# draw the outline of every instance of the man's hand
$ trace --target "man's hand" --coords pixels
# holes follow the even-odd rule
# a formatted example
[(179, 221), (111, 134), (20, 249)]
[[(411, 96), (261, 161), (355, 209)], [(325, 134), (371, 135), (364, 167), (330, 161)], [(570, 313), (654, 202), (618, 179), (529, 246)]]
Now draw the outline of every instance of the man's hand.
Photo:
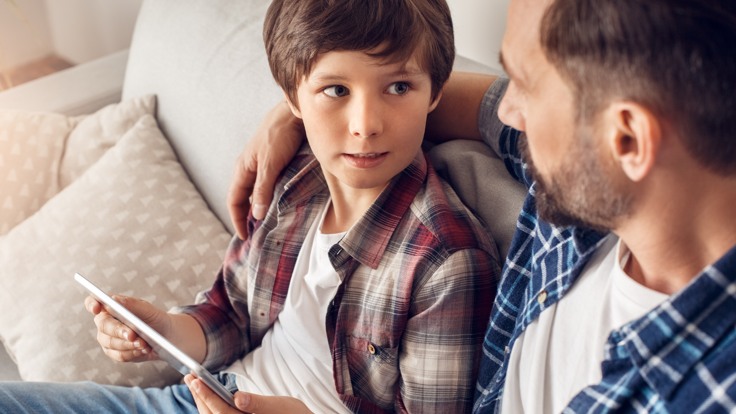
[(298, 150), (306, 136), (300, 119), (296, 118), (291, 111), (287, 103), (283, 101), (272, 109), (267, 115), (239, 157), (236, 164), (233, 181), (230, 187), (228, 197), (228, 206), (232, 222), (239, 237), (244, 240), (247, 236), (247, 224), (248, 212), (252, 202), (253, 216), (257, 219), (263, 219), (273, 196), (275, 183), (282, 170), (286, 167)]
[[(159, 358), (152, 350), (150, 346), (131, 329), (122, 323), (108, 312), (104, 305), (91, 296), (87, 296), (85, 300), (85, 308), (94, 315), (94, 321), (97, 327), (97, 340), (108, 357), (118, 362), (139, 362), (153, 360)], [(159, 332), (164, 332), (170, 325), (168, 314), (145, 301), (134, 298), (119, 296), (114, 296), (115, 300), (119, 302)]]
[(187, 375), (184, 379), (190, 390), (200, 413), (205, 414), (251, 413), (264, 414), (279, 414), (283, 413), (298, 414), (313, 414), (301, 401), (291, 397), (269, 396), (264, 396), (237, 391), (233, 397), (238, 410), (233, 408), (219, 397), (200, 380), (192, 375)]

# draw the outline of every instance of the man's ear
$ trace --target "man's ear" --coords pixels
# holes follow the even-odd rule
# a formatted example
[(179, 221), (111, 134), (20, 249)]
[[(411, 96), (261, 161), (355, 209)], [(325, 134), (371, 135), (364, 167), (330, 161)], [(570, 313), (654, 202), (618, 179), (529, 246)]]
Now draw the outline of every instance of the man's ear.
[(433, 111), (438, 105), (442, 97), (443, 91), (441, 88), (430, 104), (427, 113), (429, 113)]
[(299, 110), (298, 105), (294, 104), (291, 100), (289, 96), (286, 92), (284, 92), (284, 96), (287, 103), (290, 109), (294, 116), (300, 119), (302, 119), (301, 111)]
[(649, 173), (653, 167), (660, 150), (662, 135), (662, 127), (660, 119), (649, 109), (637, 103), (629, 102), (615, 102), (607, 108), (605, 118), (608, 144), (615, 160), (630, 180), (637, 182), (643, 180)]

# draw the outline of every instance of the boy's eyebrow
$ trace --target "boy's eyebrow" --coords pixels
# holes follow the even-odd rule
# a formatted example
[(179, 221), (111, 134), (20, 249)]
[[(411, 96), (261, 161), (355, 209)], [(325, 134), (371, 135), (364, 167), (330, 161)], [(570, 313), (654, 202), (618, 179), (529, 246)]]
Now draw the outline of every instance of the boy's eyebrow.
[[(326, 72), (314, 72), (310, 77), (313, 81), (326, 82), (338, 82), (350, 79), (346, 76), (338, 74)], [(419, 76), (425, 74), (426, 72), (418, 68), (408, 70), (404, 68), (388, 73), (383, 76), (388, 77), (397, 77), (401, 76), (406, 77), (410, 77)]]

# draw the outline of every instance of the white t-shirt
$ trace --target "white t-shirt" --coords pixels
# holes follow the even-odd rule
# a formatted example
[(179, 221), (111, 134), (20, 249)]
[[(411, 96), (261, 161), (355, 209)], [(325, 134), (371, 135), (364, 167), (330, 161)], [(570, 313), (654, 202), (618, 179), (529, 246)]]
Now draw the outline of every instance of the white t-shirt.
[(340, 284), (340, 279), (328, 259), (329, 249), (343, 237), (344, 233), (332, 234), (322, 234), (319, 230), (324, 217), (324, 211), (322, 217), (312, 225), (298, 255), (285, 304), (273, 327), (264, 337), (260, 346), (232, 365), (225, 371), (237, 374), (237, 385), (239, 389), (257, 394), (291, 396), (301, 400), (312, 412), (351, 413), (340, 400), (335, 388), (333, 376), (333, 363), (327, 339), (325, 324), (327, 309)]
[(667, 295), (647, 288), (630, 278), (623, 270), (631, 252), (612, 234), (597, 251), (586, 266), (578, 280), (563, 299), (542, 312), (539, 318), (530, 324), (513, 345), (501, 405), (501, 413), (560, 413), (576, 394), (588, 385), (598, 383), (602, 376), (600, 365), (603, 360), (604, 345), (611, 331), (641, 316), (667, 299)]

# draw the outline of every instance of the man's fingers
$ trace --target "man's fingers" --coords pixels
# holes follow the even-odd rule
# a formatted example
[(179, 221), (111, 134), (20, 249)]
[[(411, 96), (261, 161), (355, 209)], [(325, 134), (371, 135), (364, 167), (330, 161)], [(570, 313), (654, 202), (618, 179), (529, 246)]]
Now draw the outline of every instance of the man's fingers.
[(238, 236), (244, 241), (247, 236), (247, 226), (248, 212), (250, 208), (250, 199), (256, 179), (255, 168), (249, 168), (248, 162), (242, 154), (237, 161), (235, 169), (234, 176), (228, 191), (228, 198), (227, 203), (230, 216)]
[(255, 178), (255, 184), (253, 189), (252, 200), (253, 205), (252, 210), (253, 216), (258, 220), (264, 219), (268, 208), (272, 200), (275, 184), (279, 174), (280, 173), (267, 170), (268, 166), (260, 168), (259, 164), (259, 170)]

